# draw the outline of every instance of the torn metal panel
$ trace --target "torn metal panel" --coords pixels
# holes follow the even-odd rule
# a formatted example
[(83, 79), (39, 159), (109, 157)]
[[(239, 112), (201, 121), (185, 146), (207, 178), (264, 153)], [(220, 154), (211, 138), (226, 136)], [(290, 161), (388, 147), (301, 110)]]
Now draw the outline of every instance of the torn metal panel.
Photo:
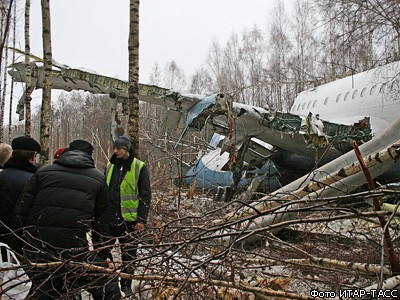
[[(214, 106), (216, 102), (217, 95), (212, 95), (205, 98), (201, 101), (197, 103), (188, 110), (184, 129), (182, 131), (175, 145), (175, 149), (187, 131), (189, 127), (195, 128), (197, 130), (201, 130), (207, 121), (208, 115), (205, 111), (210, 107)], [(205, 115), (205, 120), (204, 118)]]
[(256, 163), (260, 161), (264, 161), (269, 157), (276, 152), (270, 145), (261, 144), (255, 138), (251, 138), (249, 144), (249, 145), (244, 157), (244, 160), (249, 163)]
[(185, 127), (185, 115), (180, 111), (179, 111), (172, 109), (167, 109), (167, 113), (165, 122), (166, 132), (171, 133), (175, 136), (182, 131)]
[[(219, 187), (223, 187), (230, 186), (233, 182), (233, 172), (226, 171), (222, 168), (229, 162), (229, 153), (227, 152), (220, 154), (220, 149), (218, 148), (200, 156), (198, 160), (186, 174), (184, 179), (186, 183), (190, 185), (196, 180), (198, 185), (205, 189), (213, 191), (217, 191)], [(263, 175), (270, 189), (274, 190), (280, 187), (278, 169), (272, 160), (267, 159), (261, 166), (251, 166), (245, 162), (243, 171), (239, 179), (238, 186), (245, 186), (249, 184), (254, 177)]]
[[(284, 227), (284, 226), (270, 228), (270, 227), (283, 221), (287, 221), (297, 215), (297, 208), (299, 208), (299, 204), (295, 202), (283, 208), (278, 209), (274, 214), (262, 215), (265, 211), (282, 204), (282, 201), (290, 201), (294, 199), (305, 199), (309, 201), (323, 197), (331, 197), (339, 194), (337, 183), (351, 179), (354, 184), (353, 188), (360, 186), (365, 180), (363, 172), (355, 154), (353, 153), (353, 157), (346, 162), (350, 163), (345, 166), (342, 157), (330, 162), (344, 166), (340, 169), (336, 169), (331, 173), (326, 173), (317, 180), (313, 178), (306, 181), (305, 178), (298, 179), (303, 181), (303, 185), (298, 187), (294, 190), (290, 190), (290, 193), (281, 194), (289, 191), (287, 187), (270, 194), (262, 199), (225, 216), (224, 219), (214, 222), (217, 224), (235, 220), (250, 216), (256, 217), (250, 221), (238, 222), (235, 229), (230, 229), (231, 232), (235, 230), (240, 233), (244, 230), (256, 230), (262, 228), (268, 228), (270, 233), (275, 233)], [(368, 168), (375, 171), (370, 174), (374, 177), (384, 173), (388, 168), (394, 165), (398, 166), (398, 159), (400, 156), (400, 141), (396, 141), (392, 143), (391, 139), (380, 136), (380, 143), (374, 143), (368, 151), (383, 143), (384, 147), (363, 158)], [(247, 242), (258, 238), (258, 235), (250, 235), (246, 237)], [(223, 238), (224, 243), (230, 242), (230, 238)], [(287, 186), (293, 187), (293, 183)]]
[[(233, 213), (227, 216), (227, 219), (241, 217), (245, 215), (252, 214), (256, 211), (262, 211), (271, 208), (272, 203), (271, 199), (293, 199), (293, 197), (301, 198), (306, 197), (312, 198), (325, 197), (331, 197), (350, 193), (355, 189), (367, 182), (361, 168), (349, 176), (350, 175), (343, 170), (359, 165), (357, 158), (354, 152), (350, 151), (336, 159), (275, 191), (244, 208)], [(400, 127), (400, 118), (378, 136), (366, 143), (360, 146), (360, 150), (372, 176), (374, 179), (392, 169), (400, 169), (398, 158), (400, 151), (398, 143)], [(385, 153), (386, 157), (385, 161), (379, 159), (379, 153)], [(386, 152), (390, 154), (386, 156)]]
[[(226, 138), (225, 143), (230, 143), (236, 146), (242, 144), (246, 136), (255, 137), (264, 142), (272, 144), (278, 148), (289, 151), (312, 158), (325, 156), (330, 160), (337, 157), (347, 151), (351, 150), (351, 141), (356, 140), (360, 145), (372, 138), (370, 129), (367, 122), (363, 122), (366, 126), (334, 124), (323, 120), (307, 118), (289, 113), (273, 112), (263, 108), (258, 108), (248, 105), (237, 103), (233, 103), (231, 113), (229, 109), (221, 109), (221, 107), (215, 107), (214, 98), (209, 98), (203, 103), (197, 103), (187, 119), (187, 127), (202, 128), (206, 121), (210, 122), (216, 131), (225, 135), (229, 135), (231, 128), (228, 116), (230, 112), (233, 118), (234, 126), (232, 139), (228, 140)], [(319, 131), (312, 129), (319, 125)], [(230, 147), (226, 145), (225, 150)]]

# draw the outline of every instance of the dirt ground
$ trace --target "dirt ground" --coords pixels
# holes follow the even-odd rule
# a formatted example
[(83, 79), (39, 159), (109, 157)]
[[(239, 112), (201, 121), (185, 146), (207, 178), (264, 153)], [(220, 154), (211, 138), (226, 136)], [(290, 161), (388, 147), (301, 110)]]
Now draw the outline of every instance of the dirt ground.
[[(321, 291), (336, 291), (340, 289), (362, 289), (389, 277), (389, 274), (382, 274), (378, 271), (367, 272), (354, 269), (353, 264), (383, 265), (390, 270), (390, 263), (386, 249), (383, 245), (382, 229), (376, 217), (365, 217), (344, 219), (331, 221), (305, 222), (306, 219), (329, 217), (343, 213), (341, 209), (334, 211), (322, 209), (305, 214), (302, 222), (286, 226), (275, 235), (266, 234), (249, 242), (243, 242), (226, 246), (218, 242), (198, 239), (199, 234), (212, 227), (212, 221), (239, 207), (241, 204), (214, 201), (211, 195), (196, 194), (191, 198), (187, 197), (186, 193), (166, 192), (154, 195), (148, 227), (149, 236), (143, 238), (143, 249), (139, 254), (138, 267), (131, 272), (138, 274), (172, 276), (179, 281), (171, 285), (162, 280), (134, 281), (135, 294), (125, 299), (298, 299), (294, 297), (284, 297), (285, 293), (312, 298), (309, 293), (315, 289)], [(396, 255), (400, 255), (400, 237), (397, 223), (393, 220), (389, 227)], [(181, 284), (179, 280), (202, 278), (206, 284)], [(370, 207), (358, 207), (346, 208), (346, 213), (353, 211), (357, 213), (370, 210)], [(234, 283), (244, 288), (238, 289), (225, 288), (219, 282)], [(282, 295), (278, 297), (265, 296), (269, 293), (258, 293), (269, 289)], [(86, 293), (84, 300), (90, 299)]]

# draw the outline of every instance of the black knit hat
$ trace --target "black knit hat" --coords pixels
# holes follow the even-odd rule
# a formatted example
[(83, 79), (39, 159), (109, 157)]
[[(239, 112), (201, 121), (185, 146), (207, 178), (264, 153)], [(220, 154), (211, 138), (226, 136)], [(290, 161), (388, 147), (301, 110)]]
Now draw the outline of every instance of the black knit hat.
[(40, 153), (41, 149), (40, 145), (37, 141), (30, 137), (26, 136), (21, 136), (12, 140), (12, 144), (11, 142), (12, 148), (14, 150), (21, 150), (34, 151), (38, 153)]
[(113, 148), (122, 148), (128, 151), (130, 151), (131, 145), (131, 141), (127, 138), (129, 137), (123, 136), (119, 136), (113, 143)]
[(92, 145), (88, 142), (84, 140), (73, 140), (69, 145), (69, 151), (76, 150), (80, 150), (87, 153), (92, 154), (92, 153), (94, 149)]

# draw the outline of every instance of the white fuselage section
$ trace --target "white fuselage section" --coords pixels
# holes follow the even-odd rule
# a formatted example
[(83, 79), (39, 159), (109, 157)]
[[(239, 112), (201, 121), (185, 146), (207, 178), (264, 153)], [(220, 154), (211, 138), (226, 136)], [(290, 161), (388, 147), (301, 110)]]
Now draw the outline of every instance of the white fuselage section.
[(336, 123), (350, 125), (361, 120), (365, 117), (370, 117), (372, 133), (375, 135), (381, 132), (397, 119), (400, 115), (400, 62), (398, 61), (386, 65), (331, 82), (303, 92), (297, 96), (290, 112), (299, 115), (308, 115), (310, 111), (314, 115), (318, 114), (321, 119)]

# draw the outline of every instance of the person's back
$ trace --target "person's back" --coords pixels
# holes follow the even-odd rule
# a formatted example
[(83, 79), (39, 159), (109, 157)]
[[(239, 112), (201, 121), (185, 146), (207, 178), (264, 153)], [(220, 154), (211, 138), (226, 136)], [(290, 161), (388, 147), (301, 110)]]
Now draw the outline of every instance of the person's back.
[[(43, 262), (54, 261), (56, 257), (62, 259), (99, 263), (100, 266), (107, 267), (107, 256), (109, 251), (97, 254), (89, 251), (89, 245), (86, 235), (94, 224), (95, 229), (104, 234), (108, 232), (107, 222), (109, 217), (108, 190), (104, 175), (95, 169), (92, 154), (93, 148), (91, 144), (82, 140), (77, 140), (70, 143), (68, 150), (64, 152), (50, 165), (45, 166), (36, 172), (28, 182), (25, 189), (16, 206), (13, 224), (13, 228), (23, 228), (23, 234), (19, 233), (20, 237), (27, 242), (24, 248), (25, 256), (32, 262)], [(98, 277), (94, 279), (86, 274), (77, 281), (76, 277), (81, 276), (62, 267), (48, 271), (54, 273), (50, 279), (44, 271), (29, 271), (34, 285), (35, 299), (57, 299), (67, 293), (73, 288), (85, 286), (96, 299), (120, 299), (117, 279), (104, 278)]]
[(36, 171), (37, 169), (34, 164), (36, 158), (36, 154), (40, 152), (41, 149), (39, 143), (30, 137), (25, 137), (21, 136), (16, 138), (12, 142), (12, 157), (7, 160), (4, 166), (4, 170), (0, 174), (0, 204), (2, 209), (0, 211), (0, 241), (9, 244), (9, 240), (10, 232), (8, 228), (11, 224), (12, 215), (13, 215), (16, 203), (25, 186), (28, 181)]
[[(34, 199), (29, 199), (33, 194), (26, 193), (22, 196), (32, 205), (29, 211), (29, 215), (21, 215), (21, 221), (26, 230), (33, 238), (31, 242), (35, 244), (39, 238), (54, 248), (69, 249), (73, 248), (88, 247), (86, 236), (93, 220), (105, 226), (108, 220), (108, 207), (107, 188), (103, 174), (95, 169), (93, 161), (90, 155), (80, 150), (71, 150), (64, 153), (52, 164), (41, 168), (34, 176), (34, 185), (37, 192)], [(32, 186), (31, 181), (28, 187)], [(42, 242), (38, 242), (39, 247)]]

